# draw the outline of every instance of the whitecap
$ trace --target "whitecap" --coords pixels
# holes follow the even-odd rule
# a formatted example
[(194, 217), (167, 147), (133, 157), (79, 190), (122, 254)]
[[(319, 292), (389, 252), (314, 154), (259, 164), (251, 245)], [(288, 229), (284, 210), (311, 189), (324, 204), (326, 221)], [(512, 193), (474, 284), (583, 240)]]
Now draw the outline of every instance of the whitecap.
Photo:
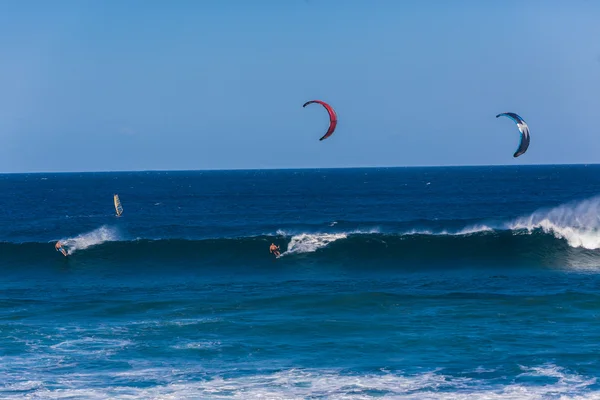
[(67, 254), (72, 254), (79, 250), (83, 250), (89, 248), (89, 247), (98, 245), (108, 241), (119, 241), (119, 236), (116, 228), (106, 226), (102, 226), (92, 231), (81, 234), (75, 237), (62, 239), (60, 241), (67, 250)]

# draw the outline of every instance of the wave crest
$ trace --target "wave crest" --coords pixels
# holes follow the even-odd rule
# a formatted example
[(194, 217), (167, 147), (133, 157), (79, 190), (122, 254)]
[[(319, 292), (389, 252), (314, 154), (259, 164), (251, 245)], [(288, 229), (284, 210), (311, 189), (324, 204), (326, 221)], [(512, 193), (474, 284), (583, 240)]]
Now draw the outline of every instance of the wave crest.
[(102, 226), (92, 231), (81, 234), (75, 237), (62, 239), (60, 240), (64, 247), (66, 248), (69, 255), (73, 254), (77, 251), (86, 249), (92, 246), (95, 246), (110, 241), (118, 241), (119, 239), (117, 229), (106, 226)]
[(346, 233), (329, 234), (325, 233), (326, 234), (302, 234), (293, 236), (289, 242), (287, 250), (281, 256), (298, 253), (309, 253), (314, 252), (338, 240), (348, 238)]
[(600, 249), (600, 196), (577, 202), (570, 203), (549, 209), (543, 209), (536, 211), (528, 216), (519, 218), (508, 224), (507, 228), (515, 231), (524, 230), (531, 233), (536, 230), (541, 230), (545, 233), (554, 235), (555, 238), (567, 240), (568, 245), (575, 248), (580, 247), (591, 250)]

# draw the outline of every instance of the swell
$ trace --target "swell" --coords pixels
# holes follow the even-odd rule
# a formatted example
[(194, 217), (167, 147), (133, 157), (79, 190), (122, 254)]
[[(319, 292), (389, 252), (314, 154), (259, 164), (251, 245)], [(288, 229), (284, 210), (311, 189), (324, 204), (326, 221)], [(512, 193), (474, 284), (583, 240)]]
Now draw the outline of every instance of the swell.
[[(180, 239), (117, 241), (107, 241), (74, 252), (67, 260), (119, 263), (160, 263), (167, 266), (177, 262), (220, 265), (242, 265), (263, 264), (275, 258), (268, 252), (271, 241), (280, 245), (283, 254), (278, 263), (314, 262), (326, 264), (361, 265), (389, 265), (395, 268), (460, 265), (518, 267), (586, 266), (591, 267), (600, 266), (600, 255), (598, 251), (577, 247), (571, 247), (568, 242), (540, 229), (529, 231), (493, 231), (485, 230), (464, 234), (424, 234), (420, 233), (398, 234), (365, 233), (305, 234), (291, 236), (273, 235), (228, 239), (184, 240)], [(62, 256), (54, 250), (52, 243), (0, 243), (0, 260), (10, 265), (20, 265), (32, 263), (46, 263), (52, 260), (63, 260)]]

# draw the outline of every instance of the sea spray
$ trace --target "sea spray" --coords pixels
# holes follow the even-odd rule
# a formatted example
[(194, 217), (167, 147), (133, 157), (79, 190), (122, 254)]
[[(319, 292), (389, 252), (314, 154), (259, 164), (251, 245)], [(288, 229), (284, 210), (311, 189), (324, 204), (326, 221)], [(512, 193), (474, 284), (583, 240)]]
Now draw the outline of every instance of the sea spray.
[(68, 249), (67, 251), (69, 255), (73, 254), (77, 251), (86, 249), (92, 246), (98, 245), (108, 241), (115, 241), (119, 240), (116, 228), (110, 227), (104, 225), (90, 232), (84, 233), (72, 238), (61, 239), (61, 243)]
[(288, 250), (282, 254), (282, 256), (290, 254), (301, 253), (309, 253), (314, 252), (338, 240), (347, 238), (347, 234), (344, 233), (330, 234), (323, 233), (325, 234), (302, 234), (293, 236), (288, 245)]
[(566, 240), (570, 247), (582, 247), (586, 249), (593, 250), (600, 248), (600, 197), (597, 196), (592, 198), (580, 201), (569, 203), (548, 209), (541, 209), (536, 211), (530, 215), (516, 219), (507, 225), (508, 228), (515, 231), (523, 230), (530, 233), (536, 230), (541, 230), (546, 233), (552, 234), (557, 238)]

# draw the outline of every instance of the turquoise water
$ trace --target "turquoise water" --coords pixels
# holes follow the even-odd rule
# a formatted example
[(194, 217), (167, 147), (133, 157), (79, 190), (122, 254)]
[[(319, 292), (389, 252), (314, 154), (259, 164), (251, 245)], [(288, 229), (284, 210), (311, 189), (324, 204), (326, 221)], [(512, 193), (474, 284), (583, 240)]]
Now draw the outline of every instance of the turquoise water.
[[(0, 397), (4, 398), (304, 398), (513, 399), (580, 399), (600, 397), (599, 383), (600, 247), (600, 166), (542, 166), (536, 167), (413, 168), (383, 169), (0, 175), (1, 221), (0, 248)], [(111, 195), (118, 193), (125, 209), (122, 218), (115, 217)], [(54, 250), (54, 241), (61, 239), (71, 254), (66, 258)], [(270, 242), (280, 245), (284, 256), (276, 260), (268, 252)]]

